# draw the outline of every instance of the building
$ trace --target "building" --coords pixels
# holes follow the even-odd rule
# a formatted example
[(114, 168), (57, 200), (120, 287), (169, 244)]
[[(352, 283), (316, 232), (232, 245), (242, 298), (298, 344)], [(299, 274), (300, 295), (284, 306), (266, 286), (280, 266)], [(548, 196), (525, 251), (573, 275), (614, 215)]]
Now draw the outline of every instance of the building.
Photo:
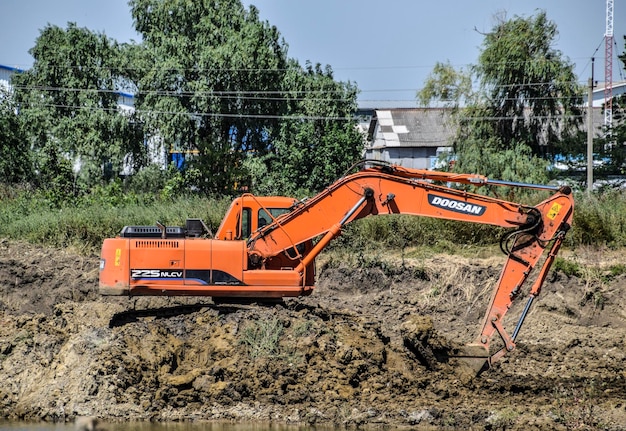
[(11, 78), (14, 73), (19, 73), (23, 70), (16, 68), (4, 65), (0, 65), (0, 91), (5, 90), (10, 91), (11, 87)]
[[(375, 109), (362, 108), (356, 113), (359, 120), (359, 128), (365, 136), (366, 143), (364, 153), (366, 159), (380, 160), (410, 168), (423, 169), (436, 169), (445, 164), (452, 152), (452, 140), (455, 129), (451, 121), (451, 111), (446, 108), (395, 108)], [(599, 83), (593, 93), (593, 105), (592, 126), (594, 138), (602, 137), (604, 133), (603, 105), (604, 101), (604, 87)], [(613, 95), (617, 96), (626, 93), (626, 81), (613, 84)], [(587, 116), (584, 112), (582, 128), (587, 131)], [(587, 106), (586, 98), (582, 109)]]
[[(595, 108), (601, 108), (604, 103), (604, 99), (605, 83), (599, 82), (594, 85), (592, 96), (592, 106)], [(626, 81), (620, 81), (612, 83), (611, 91), (612, 97), (616, 97), (622, 95), (626, 92)], [(586, 92), (583, 97), (584, 102), (584, 106), (587, 106), (587, 102), (588, 96)]]
[(451, 140), (455, 131), (450, 122), (450, 111), (444, 108), (398, 108), (394, 109), (373, 109), (368, 128), (364, 155), (366, 159), (370, 159), (388, 162), (409, 168), (422, 169), (435, 169), (445, 162), (446, 155), (452, 153)]

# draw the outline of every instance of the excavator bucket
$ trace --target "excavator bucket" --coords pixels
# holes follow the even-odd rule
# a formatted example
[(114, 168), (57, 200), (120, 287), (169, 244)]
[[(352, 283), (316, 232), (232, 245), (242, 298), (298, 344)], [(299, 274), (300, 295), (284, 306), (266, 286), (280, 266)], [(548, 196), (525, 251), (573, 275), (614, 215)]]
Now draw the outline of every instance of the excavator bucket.
[(486, 347), (479, 343), (461, 346), (452, 344), (446, 339), (438, 334), (434, 329), (432, 318), (428, 316), (412, 316), (402, 323), (401, 330), (405, 346), (412, 352), (421, 363), (431, 370), (437, 370), (442, 362), (454, 361), (456, 371), (462, 381), (469, 381), (490, 367), (490, 356)]
[(488, 350), (481, 344), (469, 344), (459, 348), (452, 357), (457, 360), (459, 366), (456, 372), (461, 376), (469, 380), (479, 375), (490, 368), (490, 356)]

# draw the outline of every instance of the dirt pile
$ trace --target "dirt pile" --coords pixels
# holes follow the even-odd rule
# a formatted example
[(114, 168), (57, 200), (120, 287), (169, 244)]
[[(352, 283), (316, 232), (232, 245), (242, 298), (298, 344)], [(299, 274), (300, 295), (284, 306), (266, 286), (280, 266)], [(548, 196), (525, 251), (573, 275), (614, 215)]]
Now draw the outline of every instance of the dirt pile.
[(465, 259), (443, 255), (420, 262), (405, 261), (372, 270), (320, 267), (318, 288), (310, 297), (288, 300), (281, 304), (215, 304), (203, 298), (101, 298), (96, 294), (98, 257), (86, 258), (66, 252), (4, 241), (0, 243), (0, 382), (0, 417), (15, 419), (69, 420), (79, 415), (95, 415), (112, 420), (251, 420), (317, 424), (434, 426), (497, 430), (560, 429), (626, 429), (626, 374), (624, 370), (626, 325), (623, 275), (603, 271), (596, 254), (569, 257), (598, 271), (573, 277), (553, 271), (520, 334), (517, 349), (491, 370), (472, 380), (465, 379), (456, 363), (445, 354), (474, 339), (492, 286), (497, 280), (502, 259)]

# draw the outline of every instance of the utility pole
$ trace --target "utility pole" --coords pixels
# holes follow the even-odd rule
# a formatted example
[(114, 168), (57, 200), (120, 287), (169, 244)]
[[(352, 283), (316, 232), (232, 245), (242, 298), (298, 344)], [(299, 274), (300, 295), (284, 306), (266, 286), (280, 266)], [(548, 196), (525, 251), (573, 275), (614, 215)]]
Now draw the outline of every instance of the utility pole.
[(591, 60), (592, 65), (591, 70), (592, 70), (591, 77), (589, 80), (588, 96), (587, 119), (587, 192), (591, 194), (593, 186), (593, 89), (594, 85), (593, 80), (593, 71), (594, 57)]
[(612, 126), (612, 88), (613, 40), (614, 0), (606, 0), (606, 20), (605, 43), (605, 67), (604, 108), (605, 112), (604, 117), (604, 125), (606, 130), (606, 134), (610, 137)]

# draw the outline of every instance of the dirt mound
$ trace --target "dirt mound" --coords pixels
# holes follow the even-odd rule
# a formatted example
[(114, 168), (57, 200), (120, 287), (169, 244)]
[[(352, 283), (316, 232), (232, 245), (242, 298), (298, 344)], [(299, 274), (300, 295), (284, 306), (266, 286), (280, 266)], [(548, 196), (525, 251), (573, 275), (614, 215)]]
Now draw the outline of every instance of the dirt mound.
[(11, 314), (40, 313), (48, 315), (52, 313), (55, 305), (67, 301), (74, 301), (94, 300), (99, 297), (93, 283), (98, 277), (97, 257), (86, 257), (63, 250), (44, 249), (25, 243), (14, 243), (7, 240), (0, 240), (0, 312)]
[[(112, 420), (249, 420), (354, 426), (375, 425), (521, 430), (534, 429), (622, 429), (626, 419), (626, 375), (624, 371), (626, 324), (622, 274), (604, 273), (596, 254), (569, 256), (581, 264), (589, 261), (595, 272), (574, 277), (553, 271), (520, 333), (516, 350), (495, 366), (475, 379), (467, 380), (448, 353), (475, 339), (491, 288), (497, 280), (502, 259), (464, 259), (442, 255), (420, 262), (405, 260), (366, 270), (320, 267), (318, 288), (310, 297), (287, 300), (282, 304), (213, 304), (209, 299), (181, 298), (101, 298), (96, 294), (98, 258), (4, 241), (0, 243), (0, 384), (0, 417), (19, 419), (69, 420), (78, 415), (95, 415)], [(518, 315), (522, 303), (509, 314)]]

